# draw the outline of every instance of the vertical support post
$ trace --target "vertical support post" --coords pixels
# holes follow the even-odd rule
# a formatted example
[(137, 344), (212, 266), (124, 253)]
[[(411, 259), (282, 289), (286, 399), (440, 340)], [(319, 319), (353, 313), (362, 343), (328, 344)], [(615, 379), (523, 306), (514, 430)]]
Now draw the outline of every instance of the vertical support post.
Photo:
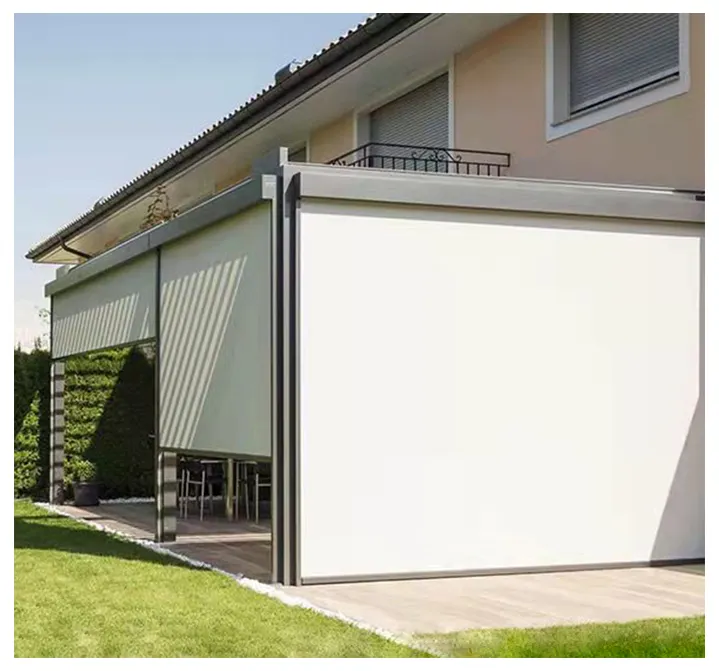
[(282, 377), (281, 345), (282, 341), (281, 314), (282, 304), (281, 295), (282, 281), (281, 270), (282, 250), (281, 189), (279, 176), (275, 176), (266, 196), (271, 202), (271, 353), (271, 415), (272, 419), (271, 436), (271, 583), (278, 583), (284, 575), (282, 509), (283, 505), (282, 496), (283, 479), (281, 466), (282, 458), (282, 387), (281, 383)]
[(156, 542), (171, 542), (176, 539), (177, 525), (177, 453), (163, 450), (161, 446), (160, 421), (161, 399), (161, 386), (160, 381), (162, 341), (161, 316), (161, 247), (157, 247), (156, 252), (155, 312), (156, 349), (155, 354), (155, 372), (154, 376), (155, 388), (154, 448), (155, 458), (156, 485), (155, 489), (156, 509), (156, 525), (155, 538)]
[(285, 467), (285, 348), (284, 344), (285, 322), (285, 298), (284, 183), (282, 167), (287, 160), (287, 149), (280, 148), (252, 166), (254, 173), (263, 177), (263, 197), (271, 203), (271, 352), (271, 484), (271, 579), (273, 583), (289, 584), (289, 575), (286, 503), (287, 499)]
[(49, 500), (50, 504), (62, 504), (64, 499), (64, 437), (65, 427), (64, 404), (65, 372), (65, 361), (54, 361), (51, 365), (50, 431)]
[(282, 331), (281, 335), (282, 389), (282, 433), (281, 437), (282, 449), (281, 456), (282, 518), (283, 548), (282, 585), (293, 585), (293, 545), (292, 540), (293, 516), (292, 473), (293, 415), (292, 411), (293, 395), (291, 371), (292, 365), (292, 300), (293, 296), (292, 275), (292, 224), (288, 207), (289, 197), (284, 177), (278, 180), (282, 190), (280, 196), (282, 225), (281, 234), (282, 238), (281, 267), (282, 296), (281, 315)]
[(177, 453), (163, 450), (156, 450), (156, 471), (157, 475), (156, 500), (156, 529), (155, 538), (156, 542), (171, 542), (176, 540), (177, 526)]
[(297, 214), (299, 187), (299, 173), (287, 179), (285, 175), (282, 180), (283, 192), (283, 300), (284, 328), (283, 335), (283, 391), (284, 395), (283, 406), (283, 458), (284, 490), (283, 499), (284, 509), (285, 553), (286, 571), (282, 584), (299, 585), (301, 581), (299, 537), (300, 539), (299, 455), (298, 406), (299, 402), (297, 349), (298, 345), (298, 259)]
[(272, 413), (271, 480), (272, 581), (287, 585), (298, 584), (300, 580), (298, 537), (299, 533), (296, 443), (297, 435), (295, 404), (297, 397), (295, 368), (296, 292), (294, 277), (296, 270), (296, 250), (294, 233), (297, 180), (287, 183), (284, 167), (288, 160), (287, 149), (281, 147), (253, 164), (253, 174), (263, 176), (263, 197), (272, 202), (271, 240), (272, 288), (272, 328), (271, 345)]
[(225, 475), (225, 510), (228, 521), (232, 521), (234, 517), (233, 513), (234, 487), (234, 470), (235, 464), (234, 459), (228, 458), (226, 462)]

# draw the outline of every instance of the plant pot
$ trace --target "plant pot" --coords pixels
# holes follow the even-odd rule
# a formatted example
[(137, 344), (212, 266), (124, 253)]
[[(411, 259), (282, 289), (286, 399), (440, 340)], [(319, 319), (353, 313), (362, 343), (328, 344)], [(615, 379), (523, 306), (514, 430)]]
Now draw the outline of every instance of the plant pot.
[(95, 506), (99, 505), (99, 491), (98, 484), (93, 482), (73, 482), (74, 498), (74, 505), (80, 507)]

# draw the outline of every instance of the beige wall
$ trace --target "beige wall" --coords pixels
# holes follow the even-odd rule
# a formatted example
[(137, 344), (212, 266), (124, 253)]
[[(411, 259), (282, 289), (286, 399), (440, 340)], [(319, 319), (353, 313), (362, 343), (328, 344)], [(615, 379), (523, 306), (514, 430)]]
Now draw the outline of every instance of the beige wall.
[(355, 148), (354, 127), (354, 120), (353, 115), (349, 114), (313, 132), (310, 138), (308, 162), (317, 163), (325, 163)]
[(218, 193), (245, 180), (251, 173), (251, 165), (244, 165), (246, 166), (241, 166), (216, 181), (215, 186), (215, 193)]
[(545, 94), (545, 14), (535, 14), (519, 20), (455, 57), (455, 146), (467, 149), (479, 149), (511, 152), (512, 176), (640, 184), (662, 185), (680, 188), (704, 188), (704, 14), (692, 15), (690, 27), (691, 58), (690, 63), (691, 90), (687, 93), (550, 142), (546, 142)]

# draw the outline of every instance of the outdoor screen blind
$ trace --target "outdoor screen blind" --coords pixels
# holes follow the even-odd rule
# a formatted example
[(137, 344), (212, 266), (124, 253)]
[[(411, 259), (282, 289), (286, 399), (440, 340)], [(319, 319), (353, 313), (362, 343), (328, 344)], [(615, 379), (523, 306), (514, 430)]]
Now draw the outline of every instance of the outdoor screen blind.
[(147, 254), (122, 266), (118, 267), (59, 293), (53, 297), (52, 321), (52, 358), (61, 358), (107, 348), (121, 346), (155, 337), (155, 309), (156, 255)]
[(648, 86), (679, 75), (679, 14), (642, 14), (569, 14), (570, 91), (570, 113), (576, 113), (636, 89)]

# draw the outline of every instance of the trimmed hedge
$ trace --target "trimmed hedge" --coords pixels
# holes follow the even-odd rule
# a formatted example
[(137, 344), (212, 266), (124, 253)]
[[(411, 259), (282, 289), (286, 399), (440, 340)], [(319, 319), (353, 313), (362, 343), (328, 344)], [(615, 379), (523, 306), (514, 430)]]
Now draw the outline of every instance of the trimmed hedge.
[(14, 492), (16, 497), (31, 493), (42, 486), (43, 482), (39, 444), (40, 428), (40, 394), (38, 391), (32, 401), (21, 424), (20, 430), (15, 434), (14, 469), (15, 475)]
[[(68, 496), (73, 478), (74, 464), (81, 460), (87, 460), (96, 465), (101, 498), (113, 498), (153, 495), (153, 449), (148, 437), (154, 430), (154, 346), (110, 350), (72, 358), (67, 361), (65, 375), (65, 482)], [(15, 496), (47, 496), (49, 461), (49, 388), (50, 360), (47, 352), (37, 350), (29, 353), (15, 351)]]
[(36, 349), (29, 353), (15, 349), (14, 354), (15, 404), (14, 409), (14, 449), (15, 477), (14, 490), (15, 496), (33, 494), (38, 491), (47, 491), (48, 483), (49, 439), (49, 379), (50, 357), (48, 352)]

